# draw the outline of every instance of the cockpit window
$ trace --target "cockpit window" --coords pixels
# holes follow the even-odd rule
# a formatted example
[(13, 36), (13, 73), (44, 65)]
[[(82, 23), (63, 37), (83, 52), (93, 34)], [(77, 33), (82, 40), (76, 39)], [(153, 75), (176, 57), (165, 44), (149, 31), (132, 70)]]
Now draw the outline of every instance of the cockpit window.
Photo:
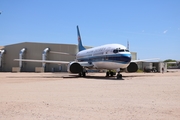
[(124, 52), (124, 49), (120, 49), (119, 52)]
[(118, 53), (118, 50), (116, 49), (112, 51), (114, 52), (112, 53)]
[(119, 48), (115, 49), (114, 48), (113, 53), (124, 52), (129, 52), (129, 50), (127, 49), (117, 49)]

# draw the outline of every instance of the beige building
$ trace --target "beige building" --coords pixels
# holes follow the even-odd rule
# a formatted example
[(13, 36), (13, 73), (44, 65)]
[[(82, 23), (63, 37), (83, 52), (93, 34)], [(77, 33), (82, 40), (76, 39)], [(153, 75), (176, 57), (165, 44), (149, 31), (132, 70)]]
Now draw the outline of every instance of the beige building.
[(0, 50), (4, 48), (3, 46), (0, 46)]
[(132, 57), (131, 55), (132, 60), (137, 60), (137, 53), (135, 52), (131, 52)]
[[(14, 61), (14, 59), (21, 59), (19, 58), (26, 59), (48, 60), (63, 61), (73, 61), (75, 58), (75, 56), (73, 56), (65, 55), (52, 53), (49, 51), (64, 52), (72, 54), (76, 54), (78, 52), (77, 49), (77, 45), (69, 44), (57, 44), (45, 43), (41, 43), (23, 42), (25, 43), (21, 43), (9, 45), (2, 47), (0, 47), (1, 51), (4, 50), (5, 50), (3, 54), (1, 54), (0, 63), (0, 71), (5, 72), (19, 71), (18, 70), (22, 72), (33, 72), (39, 69), (43, 69), (43, 71), (48, 72), (55, 71), (53, 72), (63, 71), (67, 71), (67, 65), (61, 64), (62, 65), (54, 64), (47, 64), (31, 62), (22, 62)], [(137, 57), (137, 53), (133, 52), (132, 53), (132, 59), (136, 59)]]

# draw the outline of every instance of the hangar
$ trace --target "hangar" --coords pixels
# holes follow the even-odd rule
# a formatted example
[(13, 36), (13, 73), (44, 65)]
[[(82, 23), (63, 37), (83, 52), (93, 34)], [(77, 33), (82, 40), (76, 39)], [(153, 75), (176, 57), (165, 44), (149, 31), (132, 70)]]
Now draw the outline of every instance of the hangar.
[[(22, 42), (24, 43), (20, 43), (9, 45), (7, 45), (3, 47), (0, 47), (0, 71), (5, 72), (50, 72), (54, 71), (55, 72), (61, 72), (59, 71), (66, 72), (67, 70), (67, 66), (63, 64), (59, 65), (55, 64), (49, 64), (30, 62), (17, 62), (13, 60), (15, 59), (30, 59), (47, 60), (66, 61), (73, 61), (75, 58), (75, 56), (72, 56), (60, 54), (51, 53), (50, 51), (63, 52), (69, 53), (71, 54), (75, 54), (78, 52), (77, 47), (77, 45), (73, 44), (60, 44), (44, 43), (26, 42)], [(134, 60), (137, 59), (137, 53), (135, 52), (131, 52), (133, 61)], [(90, 47), (85, 47), (88, 48), (92, 48)]]
[[(141, 62), (137, 63), (139, 70), (142, 70), (144, 72), (158, 72), (162, 73), (163, 72), (167, 72), (167, 63), (162, 61), (157, 61), (159, 62)], [(162, 72), (162, 67), (164, 69)]]

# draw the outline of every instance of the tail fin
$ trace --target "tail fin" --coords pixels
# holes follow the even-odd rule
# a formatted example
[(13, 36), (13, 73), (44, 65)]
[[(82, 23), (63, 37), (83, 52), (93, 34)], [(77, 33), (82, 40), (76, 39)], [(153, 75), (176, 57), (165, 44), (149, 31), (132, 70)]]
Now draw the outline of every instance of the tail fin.
[(79, 51), (85, 50), (85, 48), (82, 44), (81, 38), (79, 30), (79, 27), (77, 25), (77, 30), (78, 42), (78, 47)]

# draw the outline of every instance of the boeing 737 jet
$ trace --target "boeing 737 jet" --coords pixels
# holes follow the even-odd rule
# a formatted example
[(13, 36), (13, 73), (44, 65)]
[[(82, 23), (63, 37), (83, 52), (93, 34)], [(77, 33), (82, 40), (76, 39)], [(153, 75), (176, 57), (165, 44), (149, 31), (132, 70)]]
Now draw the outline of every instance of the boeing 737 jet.
[[(88, 69), (105, 70), (109, 70), (106, 72), (106, 76), (112, 76), (115, 74), (111, 71), (114, 70), (119, 73), (120, 71), (120, 69), (126, 69), (126, 71), (131, 72), (136, 72), (138, 69), (136, 62), (151, 60), (153, 59), (139, 60), (131, 60), (131, 54), (128, 49), (124, 46), (120, 44), (108, 44), (92, 48), (87, 49), (83, 46), (79, 30), (79, 27), (77, 26), (78, 43), (78, 47), (79, 51), (76, 55), (76, 57), (75, 61), (70, 62), (64, 61), (60, 61), (42, 60), (22, 59), (15, 59), (15, 61), (23, 61), (32, 62), (51, 63), (62, 64), (66, 64), (68, 65), (67, 70), (68, 72), (76, 74), (80, 74), (78, 75), (81, 76), (85, 77), (86, 76), (86, 72)], [(56, 52), (53, 53), (66, 54), (68, 55), (68, 53)], [(122, 76), (121, 74), (117, 74), (117, 78), (119, 78), (119, 75)]]

